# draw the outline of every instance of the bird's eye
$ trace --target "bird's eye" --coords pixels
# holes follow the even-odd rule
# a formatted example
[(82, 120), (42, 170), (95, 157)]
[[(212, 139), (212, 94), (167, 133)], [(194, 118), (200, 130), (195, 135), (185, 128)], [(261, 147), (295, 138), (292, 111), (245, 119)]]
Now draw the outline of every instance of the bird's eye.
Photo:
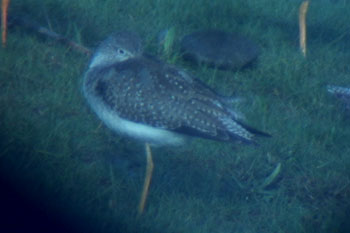
[(117, 52), (122, 55), (126, 53), (125, 52), (123, 49), (118, 49)]

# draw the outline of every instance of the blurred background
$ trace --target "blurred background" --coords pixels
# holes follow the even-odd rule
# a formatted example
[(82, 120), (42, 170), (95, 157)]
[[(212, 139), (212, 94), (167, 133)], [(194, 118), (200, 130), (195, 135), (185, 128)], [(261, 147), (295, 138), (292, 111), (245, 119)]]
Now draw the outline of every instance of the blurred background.
[[(222, 232), (244, 233), (299, 232), (350, 232), (348, 220), (350, 216), (350, 120), (346, 111), (340, 103), (326, 92), (326, 84), (350, 86), (350, 2), (345, 0), (326, 0), (310, 1), (307, 17), (307, 57), (303, 56), (299, 48), (298, 12), (302, 1), (288, 0), (238, 0), (234, 1), (186, 0), (168, 1), (146, 0), (142, 1), (102, 0), (57, 1), (11, 0), (8, 13), (9, 21), (6, 47), (0, 48), (0, 188), (1, 232)], [(169, 63), (185, 69), (219, 92), (229, 96), (242, 96), (245, 100), (241, 107), (248, 123), (271, 134), (273, 138), (259, 141), (260, 147), (195, 139), (180, 148), (153, 148), (155, 170), (145, 211), (142, 216), (137, 216), (137, 207), (142, 188), (146, 160), (142, 144), (115, 134), (98, 119), (86, 103), (81, 92), (81, 81), (90, 57), (27, 26), (22, 22), (32, 22), (92, 50), (113, 31), (128, 30), (136, 32), (143, 38), (145, 51)], [(206, 29), (216, 29), (237, 33), (255, 42), (261, 51), (253, 66), (236, 70), (222, 70), (191, 63), (183, 59), (179, 46), (180, 39), (189, 33)]]

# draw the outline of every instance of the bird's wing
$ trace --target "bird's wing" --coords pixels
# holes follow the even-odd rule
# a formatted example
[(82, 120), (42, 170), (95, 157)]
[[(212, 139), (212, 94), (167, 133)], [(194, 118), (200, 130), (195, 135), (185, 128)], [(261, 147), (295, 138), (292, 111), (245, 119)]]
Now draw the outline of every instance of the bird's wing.
[[(219, 140), (229, 140), (238, 138), (242, 140), (251, 142), (254, 134), (260, 134), (265, 136), (266, 134), (236, 121), (237, 114), (234, 110), (227, 107), (227, 103), (223, 101), (223, 97), (209, 87), (199, 79), (192, 76), (180, 69), (165, 64), (163, 73), (169, 76), (171, 78), (163, 79), (161, 80), (169, 85), (168, 90), (173, 90), (172, 94), (179, 102), (178, 107), (185, 113), (177, 118), (181, 120), (181, 126), (173, 130), (178, 132)], [(162, 76), (156, 76), (160, 78)]]
[(114, 65), (113, 69), (106, 69), (106, 74), (96, 83), (96, 90), (106, 105), (113, 109), (121, 117), (135, 122), (191, 135), (221, 140), (229, 140), (233, 138), (239, 138), (247, 141), (251, 141), (253, 134), (239, 123), (234, 120), (229, 112), (225, 108), (215, 92), (183, 71), (151, 59), (129, 59), (131, 60)]

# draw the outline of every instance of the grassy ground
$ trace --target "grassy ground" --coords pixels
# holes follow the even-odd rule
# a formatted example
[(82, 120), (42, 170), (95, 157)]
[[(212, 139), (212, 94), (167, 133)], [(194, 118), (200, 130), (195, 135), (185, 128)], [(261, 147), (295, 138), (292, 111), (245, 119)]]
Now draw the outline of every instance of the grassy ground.
[[(242, 108), (249, 123), (273, 135), (273, 139), (261, 140), (258, 148), (196, 139), (184, 148), (154, 148), (155, 171), (146, 210), (143, 216), (137, 218), (137, 206), (142, 186), (145, 160), (141, 144), (119, 137), (105, 127), (89, 109), (81, 93), (81, 79), (89, 58), (16, 26), (10, 29), (7, 47), (0, 50), (0, 174), (15, 189), (50, 213), (63, 219), (69, 225), (96, 232), (202, 232), (242, 232), (246, 233), (285, 232), (349, 232), (350, 190), (350, 131), (349, 122), (339, 104), (325, 92), (325, 84), (349, 85), (350, 40), (350, 4), (345, 0), (333, 0), (311, 1), (308, 17), (308, 57), (304, 59), (298, 48), (298, 9), (300, 1), (287, 0), (189, 1), (133, 1), (113, 0), (47, 1), (24, 0), (11, 2), (9, 14), (26, 13), (43, 25), (80, 43), (92, 48), (114, 30), (127, 29), (137, 31), (144, 39), (147, 51), (184, 68), (227, 95), (236, 94), (247, 98), (247, 106)], [(175, 40), (192, 31), (207, 28), (215, 28), (238, 32), (249, 37), (261, 46), (262, 53), (255, 68), (236, 72), (215, 70), (204, 67), (195, 67), (181, 60), (176, 44), (169, 53), (163, 53), (156, 43), (159, 32), (173, 27)], [(266, 185), (269, 176), (280, 162), (280, 172), (270, 184)]]

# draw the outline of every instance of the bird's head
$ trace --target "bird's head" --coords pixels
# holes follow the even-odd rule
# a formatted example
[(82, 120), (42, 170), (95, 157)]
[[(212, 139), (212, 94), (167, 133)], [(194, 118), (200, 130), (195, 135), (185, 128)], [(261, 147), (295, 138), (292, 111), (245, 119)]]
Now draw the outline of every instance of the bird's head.
[(91, 60), (89, 68), (99, 67), (97, 66), (103, 67), (111, 65), (115, 63), (121, 62), (138, 56), (142, 54), (142, 41), (140, 37), (136, 34), (131, 32), (121, 31), (123, 32), (118, 32), (114, 33), (105, 40), (101, 42), (101, 43), (96, 50)]

